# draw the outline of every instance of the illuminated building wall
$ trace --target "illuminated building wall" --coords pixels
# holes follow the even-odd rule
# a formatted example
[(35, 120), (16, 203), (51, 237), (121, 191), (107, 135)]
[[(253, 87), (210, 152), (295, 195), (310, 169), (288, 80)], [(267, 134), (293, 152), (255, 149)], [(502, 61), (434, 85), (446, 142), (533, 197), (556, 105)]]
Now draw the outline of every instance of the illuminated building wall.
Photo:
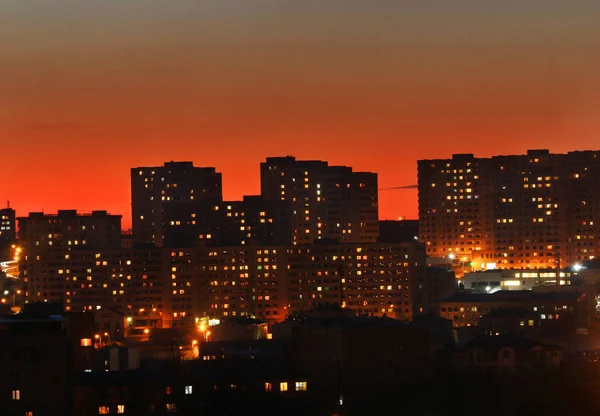
[(290, 313), (298, 313), (326, 304), (340, 305), (354, 310), (358, 313), (376, 316), (385, 316), (408, 321), (412, 320), (414, 291), (423, 290), (423, 279), (425, 271), (425, 253), (422, 245), (413, 243), (386, 244), (382, 243), (364, 244), (315, 244), (300, 246), (288, 249), (288, 267), (287, 286)]
[(104, 211), (95, 211), (90, 214), (79, 214), (73, 210), (59, 211), (57, 215), (51, 215), (40, 213), (32, 213), (27, 217), (19, 218), (19, 240), (24, 252), (20, 260), (20, 267), (25, 297), (30, 301), (62, 301), (65, 290), (65, 279), (49, 264), (59, 256), (64, 257), (73, 251), (120, 249), (121, 216), (108, 214)]
[(546, 150), (530, 150), (527, 155), (499, 156), (488, 158), (476, 158), (471, 155), (454, 155), (452, 159), (419, 161), (419, 189), (420, 239), (427, 244), (427, 254), (433, 257), (454, 256), (463, 266), (472, 262), (473, 270), (492, 268), (547, 268), (566, 267), (598, 256), (598, 245), (600, 213), (600, 160), (597, 152), (591, 151), (551, 154)]
[(204, 315), (215, 318), (251, 315), (263, 320), (278, 321), (285, 319), (287, 306), (285, 277), (287, 271), (285, 259), (286, 253), (285, 246), (236, 246), (234, 247), (208, 247), (204, 250), (199, 251), (198, 262), (200, 293), (200, 309)]
[(491, 246), (491, 217), (485, 215), (485, 208), (489, 206), (489, 202), (484, 200), (486, 194), (485, 173), (486, 167), (480, 159), (475, 159), (473, 155), (461, 154), (446, 160), (424, 160), (418, 162), (419, 218), (419, 239), (427, 245), (427, 255), (433, 257), (444, 257), (452, 253), (457, 257), (476, 258), (479, 252)]
[[(417, 243), (340, 243), (328, 241), (304, 245), (258, 245), (214, 246), (201, 243), (192, 248), (131, 248), (123, 247), (89, 248), (83, 244), (48, 244), (62, 239), (55, 235), (49, 240), (41, 238), (49, 233), (46, 228), (37, 236), (30, 227), (25, 227), (29, 234), (21, 261), (26, 303), (44, 301), (61, 303), (68, 312), (94, 312), (107, 308), (134, 319), (138, 326), (140, 320), (161, 317), (161, 327), (192, 325), (196, 318), (216, 318), (250, 316), (273, 322), (282, 321), (290, 314), (307, 311), (321, 305), (339, 305), (367, 315), (392, 317), (409, 321), (415, 313), (426, 312), (426, 305), (421, 302), (415, 311), (413, 298), (423, 299), (425, 264), (424, 245)], [(45, 219), (55, 228), (54, 216)], [(59, 225), (54, 234), (61, 234)], [(90, 228), (102, 234), (98, 227)]]
[[(204, 216), (210, 214), (212, 206), (216, 205), (222, 201), (222, 181), (221, 174), (211, 167), (194, 167), (192, 162), (166, 162), (164, 166), (131, 168), (133, 244), (153, 244), (158, 247), (167, 246), (186, 246), (197, 238), (194, 225)], [(170, 223), (179, 227), (179, 232), (171, 237), (175, 241), (165, 241), (165, 226)]]
[(377, 177), (376, 173), (354, 172), (350, 167), (330, 166), (325, 161), (296, 161), (294, 157), (269, 158), (261, 164), (261, 194), (268, 200), (286, 202), (291, 213), (293, 244), (311, 243), (318, 239), (338, 239), (343, 242), (376, 242), (378, 235), (378, 208)]

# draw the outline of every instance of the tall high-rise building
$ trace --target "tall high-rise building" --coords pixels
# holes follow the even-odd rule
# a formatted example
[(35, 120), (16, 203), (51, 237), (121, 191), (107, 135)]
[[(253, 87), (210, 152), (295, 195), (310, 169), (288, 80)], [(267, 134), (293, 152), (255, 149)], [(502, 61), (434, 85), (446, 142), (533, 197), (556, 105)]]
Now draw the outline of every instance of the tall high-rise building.
[(0, 259), (4, 260), (9, 258), (10, 250), (10, 246), (15, 242), (16, 238), (16, 228), (17, 230), (15, 215), (15, 211), (10, 208), (0, 209)]
[(547, 268), (566, 267), (576, 263), (598, 257), (600, 232), (600, 151), (570, 152), (566, 154), (552, 154), (547, 150), (529, 150), (526, 155), (495, 156), (490, 158), (476, 158), (472, 155), (453, 155), (452, 159), (422, 160), (418, 162), (419, 192), (420, 238), (427, 246), (427, 254), (432, 257), (452, 257), (463, 266), (470, 263), (473, 269), (498, 268)]
[(218, 245), (225, 245), (229, 246), (253, 244), (260, 245), (280, 245), (291, 244), (292, 238), (291, 216), (289, 210), (285, 209), (287, 204), (282, 201), (270, 201), (261, 196), (244, 196), (242, 201), (227, 201), (223, 202), (220, 209), (221, 214), (217, 223), (219, 227), (216, 238)]
[[(209, 167), (194, 167), (192, 162), (167, 162), (163, 166), (131, 168), (131, 175), (133, 243), (137, 245), (142, 244), (152, 244), (158, 247), (169, 246), (173, 247), (190, 245), (194, 241), (198, 239), (197, 230), (199, 221), (211, 222), (210, 218), (215, 206), (222, 202), (222, 178), (215, 168)], [(166, 237), (166, 228), (171, 225), (178, 228), (177, 233), (169, 232), (170, 240)]]
[[(66, 282), (62, 273), (52, 272), (47, 266), (48, 262), (54, 260), (57, 253), (64, 260), (68, 260), (70, 252), (78, 250), (116, 250), (121, 248), (121, 215), (110, 215), (105, 211), (94, 211), (90, 214), (79, 214), (74, 210), (64, 210), (55, 215), (40, 213), (30, 213), (28, 217), (18, 218), (19, 224), (19, 240), (24, 252), (20, 260), (20, 271), (26, 298), (31, 302), (40, 301), (50, 301), (63, 302)], [(80, 274), (78, 285), (84, 285), (85, 276)]]
[(378, 235), (378, 208), (377, 173), (353, 172), (351, 167), (337, 166), (330, 166), (325, 161), (297, 161), (293, 156), (268, 158), (261, 165), (261, 193), (267, 200), (287, 202), (285, 209), (291, 211), (292, 239), (294, 244), (307, 244), (319, 239), (337, 239), (343, 242), (376, 242)]

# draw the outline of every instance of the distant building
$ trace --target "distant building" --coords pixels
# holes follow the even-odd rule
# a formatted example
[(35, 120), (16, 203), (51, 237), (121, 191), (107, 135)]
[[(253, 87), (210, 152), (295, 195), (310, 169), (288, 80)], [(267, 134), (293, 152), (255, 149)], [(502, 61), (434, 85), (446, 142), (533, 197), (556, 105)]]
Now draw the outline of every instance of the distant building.
[(10, 246), (15, 243), (17, 226), (15, 216), (15, 211), (10, 208), (0, 209), (0, 260), (10, 260)]
[(552, 154), (547, 150), (529, 150), (526, 155), (495, 156), (490, 158), (478, 158), (470, 154), (457, 154), (448, 159), (420, 160), (418, 164), (420, 239), (427, 244), (427, 255), (433, 257), (453, 257), (465, 270), (506, 269), (543, 269), (568, 267), (600, 256), (600, 151), (580, 151), (563, 154)]
[[(142, 247), (89, 250), (85, 245), (48, 245), (48, 241), (32, 239), (34, 246), (32, 254), (27, 246), (21, 262), (26, 303), (44, 301), (61, 303), (68, 312), (95, 312), (103, 333), (107, 331), (114, 340), (133, 335), (148, 338), (145, 330), (178, 326), (193, 327), (197, 318), (231, 318), (249, 316), (272, 323), (285, 320), (287, 316), (302, 313), (320, 306), (331, 305), (349, 310), (354, 314), (394, 317), (403, 321), (410, 321), (414, 313), (413, 297), (427, 303), (424, 248), (421, 243), (340, 243), (336, 241), (299, 245), (256, 245), (214, 246), (200, 243), (190, 248), (170, 248)], [(425, 313), (428, 309), (423, 302), (416, 313)], [(35, 241), (45, 241), (41, 248), (35, 245)], [(115, 244), (120, 245), (120, 237), (117, 231)], [(437, 291), (438, 282), (433, 282), (433, 288)]]
[(208, 247), (198, 250), (194, 266), (199, 277), (198, 300), (200, 309), (203, 315), (215, 318), (223, 318), (239, 316), (255, 316), (259, 319), (276, 322), (285, 319), (288, 310), (287, 287), (288, 283), (287, 272), (287, 246), (256, 246)]
[(479, 324), (480, 332), (490, 336), (501, 335), (509, 335), (517, 337), (525, 337), (534, 339), (542, 335), (540, 315), (532, 309), (519, 308), (500, 308), (488, 313), (481, 318)]
[[(242, 201), (225, 201), (218, 207), (218, 211), (211, 217), (212, 224), (206, 224), (206, 231), (200, 236), (208, 245), (219, 246), (254, 245), (277, 245), (292, 244), (291, 212), (286, 209), (287, 203), (279, 201), (270, 201), (261, 196), (244, 196)], [(212, 233), (211, 239), (205, 238), (208, 232)]]
[[(211, 167), (194, 167), (192, 162), (168, 162), (161, 166), (131, 168), (133, 243), (137, 245), (142, 244), (149, 244), (159, 247), (168, 246), (172, 247), (181, 246), (188, 246), (199, 237), (196, 232), (199, 222), (210, 216), (215, 207), (222, 201), (222, 179), (221, 174)], [(177, 227), (177, 233), (168, 231), (169, 227)]]
[(379, 220), (379, 235), (378, 240), (379, 242), (394, 243), (418, 241), (419, 231), (419, 220)]
[[(49, 267), (49, 263), (54, 262), (65, 265), (70, 262), (70, 253), (79, 250), (119, 250), (121, 245), (121, 215), (110, 215), (105, 211), (94, 211), (90, 214), (79, 214), (74, 210), (64, 210), (55, 215), (40, 213), (30, 213), (28, 217), (19, 217), (19, 240), (25, 254), (20, 257), (20, 271), (23, 282), (24, 295), (29, 303), (43, 301), (65, 303), (65, 285), (74, 284), (77, 289), (81, 289), (82, 280), (91, 280), (85, 277), (86, 270), (71, 271), (71, 267)], [(80, 281), (66, 279), (65, 273), (78, 275)], [(97, 286), (88, 286), (84, 290), (95, 290)]]
[(343, 166), (330, 166), (324, 161), (297, 161), (293, 156), (268, 158), (261, 165), (261, 195), (270, 201), (279, 201), (287, 203), (284, 208), (291, 212), (292, 233), (293, 244), (311, 243), (319, 239), (337, 239), (343, 242), (361, 243), (376, 242), (378, 235), (378, 188), (377, 174), (365, 172), (353, 172), (352, 168)]
[(93, 211), (89, 213), (79, 213), (75, 210), (59, 210), (57, 214), (30, 213), (28, 217), (18, 217), (19, 227), (19, 239), (21, 243), (27, 250), (27, 255), (31, 257), (35, 253), (46, 253), (63, 249), (69, 250), (84, 249), (117, 249), (121, 247), (121, 222), (122, 216), (109, 214), (105, 211)]
[(304, 245), (288, 249), (287, 280), (288, 308), (289, 314), (296, 314), (326, 304), (340, 305), (345, 308), (354, 309), (358, 314), (382, 317), (386, 316), (405, 321), (412, 321), (414, 292), (424, 290), (425, 258), (423, 245), (416, 243), (401, 243), (391, 244), (379, 243), (363, 244), (353, 243), (339, 244), (335, 242), (322, 241), (311, 245)]
[[(546, 287), (554, 288), (558, 285), (563, 286), (570, 285), (572, 278), (578, 274), (570, 270), (558, 272), (553, 269), (513, 269), (511, 270), (491, 270), (465, 273), (461, 281), (464, 290), (480, 293), (493, 293), (500, 290), (514, 290), (518, 291), (527, 290), (531, 290), (537, 287)], [(557, 272), (560, 278), (557, 283)]]
[(544, 325), (567, 325), (573, 333), (579, 329), (587, 328), (588, 324), (587, 316), (587, 296), (580, 292), (549, 292), (523, 291), (499, 291), (491, 294), (469, 293), (457, 293), (441, 303), (441, 317), (452, 320), (454, 327), (477, 326), (482, 318), (491, 312), (501, 309), (525, 309), (537, 312), (537, 321)]
[(562, 362), (562, 351), (559, 347), (545, 344), (521, 337), (505, 336), (488, 336), (474, 338), (459, 346), (454, 354), (454, 365), (461, 369), (475, 372), (490, 373), (512, 373), (535, 369), (539, 371), (550, 370), (558, 370)]

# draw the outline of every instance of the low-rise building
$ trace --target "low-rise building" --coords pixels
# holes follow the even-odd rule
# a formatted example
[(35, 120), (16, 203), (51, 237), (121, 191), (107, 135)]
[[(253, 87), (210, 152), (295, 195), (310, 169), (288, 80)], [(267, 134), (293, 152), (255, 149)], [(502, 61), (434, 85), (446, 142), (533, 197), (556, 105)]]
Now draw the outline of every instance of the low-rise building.
[(463, 370), (479, 372), (503, 372), (512, 373), (527, 370), (555, 370), (559, 368), (562, 362), (562, 350), (558, 347), (537, 342), (527, 338), (499, 335), (501, 336), (483, 336), (474, 338), (457, 347), (453, 357), (454, 366)]
[(550, 292), (546, 293), (533, 291), (500, 291), (490, 294), (470, 293), (460, 292), (443, 301), (441, 308), (441, 316), (448, 319), (452, 320), (454, 327), (477, 326), (484, 315), (499, 309), (525, 309), (535, 312), (539, 321), (544, 325), (555, 322), (566, 323), (575, 331), (580, 328), (587, 328), (587, 296), (580, 292)]

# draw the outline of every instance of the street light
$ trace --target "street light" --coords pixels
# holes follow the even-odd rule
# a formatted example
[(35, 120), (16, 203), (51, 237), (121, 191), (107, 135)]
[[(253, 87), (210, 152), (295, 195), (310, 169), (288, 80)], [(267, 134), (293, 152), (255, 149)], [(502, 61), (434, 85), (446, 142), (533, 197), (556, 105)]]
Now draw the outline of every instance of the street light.
[(572, 266), (572, 270), (577, 273), (578, 272), (580, 272), (583, 268), (584, 270), (584, 266), (579, 263), (577, 263)]

